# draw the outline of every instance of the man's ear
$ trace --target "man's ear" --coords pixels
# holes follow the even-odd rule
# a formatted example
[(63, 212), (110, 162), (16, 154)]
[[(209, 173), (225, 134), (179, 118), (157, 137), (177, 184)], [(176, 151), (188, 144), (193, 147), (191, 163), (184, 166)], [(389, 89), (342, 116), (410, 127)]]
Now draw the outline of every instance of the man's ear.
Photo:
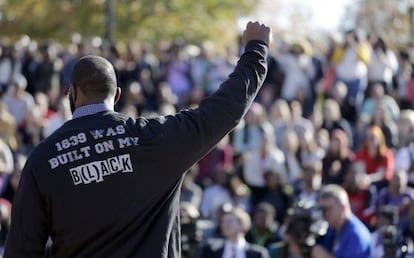
[(122, 88), (118, 87), (116, 89), (114, 100), (114, 104), (118, 104), (117, 103), (119, 100), (121, 96), (121, 89)]
[(340, 204), (341, 210), (343, 213), (346, 211), (346, 206), (342, 204)]
[(74, 102), (75, 102), (77, 97), (76, 92), (75, 86), (72, 84), (70, 84), (70, 89), (69, 87), (70, 94)]

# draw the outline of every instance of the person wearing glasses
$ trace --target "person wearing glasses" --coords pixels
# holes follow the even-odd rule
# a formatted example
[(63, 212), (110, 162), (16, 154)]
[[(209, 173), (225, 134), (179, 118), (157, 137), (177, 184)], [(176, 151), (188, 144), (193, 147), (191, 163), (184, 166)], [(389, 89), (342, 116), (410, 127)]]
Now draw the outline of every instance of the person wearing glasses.
[(348, 196), (346, 192), (341, 186), (331, 184), (323, 187), (320, 194), (319, 203), (321, 210), (322, 208), (324, 218), (329, 224), (329, 228), (327, 234), (321, 239), (319, 243), (314, 246), (312, 250), (312, 258), (328, 258), (332, 257), (339, 258), (346, 258), (350, 257), (355, 258), (370, 258), (371, 254), (370, 250), (371, 234), (365, 225), (352, 213)]

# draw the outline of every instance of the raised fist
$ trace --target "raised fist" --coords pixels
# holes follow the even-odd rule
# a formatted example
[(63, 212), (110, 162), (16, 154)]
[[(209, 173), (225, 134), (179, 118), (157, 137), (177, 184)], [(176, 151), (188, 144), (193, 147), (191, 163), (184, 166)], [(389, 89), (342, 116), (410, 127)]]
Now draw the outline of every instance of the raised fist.
[(270, 27), (264, 24), (262, 24), (258, 22), (248, 22), (248, 23), (245, 30), (243, 34), (243, 43), (246, 44), (250, 41), (253, 40), (260, 40), (264, 42), (268, 45), (271, 43), (272, 36), (272, 32)]

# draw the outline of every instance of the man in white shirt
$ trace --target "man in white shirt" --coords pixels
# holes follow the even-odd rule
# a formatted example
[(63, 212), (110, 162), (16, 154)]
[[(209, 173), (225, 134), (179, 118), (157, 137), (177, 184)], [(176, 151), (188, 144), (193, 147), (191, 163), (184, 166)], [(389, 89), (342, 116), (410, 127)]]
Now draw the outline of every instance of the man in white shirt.
[(220, 229), (225, 239), (209, 239), (202, 251), (202, 258), (269, 258), (268, 251), (263, 247), (246, 242), (245, 237), (246, 232), (250, 229), (251, 223), (251, 218), (245, 211), (239, 208), (234, 208), (224, 213), (221, 218)]

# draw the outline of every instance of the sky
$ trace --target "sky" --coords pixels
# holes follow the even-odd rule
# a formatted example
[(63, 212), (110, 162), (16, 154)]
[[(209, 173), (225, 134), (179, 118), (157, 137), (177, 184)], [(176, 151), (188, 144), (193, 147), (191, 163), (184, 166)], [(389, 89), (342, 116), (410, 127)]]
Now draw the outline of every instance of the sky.
[(297, 1), (309, 6), (313, 13), (313, 19), (315, 26), (331, 31), (336, 29), (339, 25), (340, 19), (344, 16), (345, 10), (346, 5), (350, 3), (350, 0), (334, 0), (336, 1), (328, 0), (297, 0)]
[(346, 6), (354, 0), (300, 0), (278, 1), (276, 5), (274, 0), (260, 0), (260, 4), (257, 10), (256, 16), (261, 18), (259, 19), (264, 22), (272, 24), (276, 22), (278, 26), (286, 28), (292, 26), (290, 17), (289, 16), (299, 8), (302, 12), (306, 13), (308, 17), (312, 17), (311, 20), (313, 27), (323, 30), (333, 32), (331, 31), (336, 31), (340, 23), (340, 19), (344, 16)]

